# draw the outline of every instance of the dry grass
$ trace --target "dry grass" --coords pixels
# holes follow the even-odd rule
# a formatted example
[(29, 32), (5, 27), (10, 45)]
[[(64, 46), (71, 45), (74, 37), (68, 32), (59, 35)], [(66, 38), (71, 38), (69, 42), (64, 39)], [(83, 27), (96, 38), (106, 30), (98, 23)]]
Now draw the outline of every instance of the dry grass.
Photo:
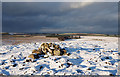
[(58, 38), (53, 38), (42, 36), (35, 36), (23, 37), (19, 37), (15, 36), (17, 37), (9, 35), (5, 35), (3, 36), (2, 37), (2, 43), (5, 44), (10, 44), (14, 45), (22, 43), (26, 43), (39, 42), (54, 42), (59, 41)]
[(101, 41), (105, 41), (102, 39), (94, 39), (92, 40)]

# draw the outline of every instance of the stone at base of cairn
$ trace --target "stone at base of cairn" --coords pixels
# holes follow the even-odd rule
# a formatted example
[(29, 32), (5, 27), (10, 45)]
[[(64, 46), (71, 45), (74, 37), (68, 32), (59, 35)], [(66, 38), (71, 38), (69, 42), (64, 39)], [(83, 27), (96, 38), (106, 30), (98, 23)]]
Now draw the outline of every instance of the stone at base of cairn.
[(60, 52), (61, 54), (60, 50), (55, 49), (53, 52), (55, 54), (53, 55), (60, 56)]
[(28, 58), (37, 59), (39, 58), (39, 55), (35, 54), (30, 54), (28, 57)]
[(33, 50), (32, 54), (33, 53), (41, 55), (42, 53), (42, 51), (40, 50), (35, 50), (37, 49)]

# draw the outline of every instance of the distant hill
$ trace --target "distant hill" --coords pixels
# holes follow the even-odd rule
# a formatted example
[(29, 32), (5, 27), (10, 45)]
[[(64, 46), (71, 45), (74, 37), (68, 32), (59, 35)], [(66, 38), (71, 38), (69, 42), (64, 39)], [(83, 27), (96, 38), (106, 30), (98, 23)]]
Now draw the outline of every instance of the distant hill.
[(38, 36), (53, 36), (51, 37), (58, 36), (72, 36), (70, 35), (78, 36), (76, 35), (83, 36), (108, 36), (115, 37), (119, 37), (120, 35), (112, 34), (103, 34), (89, 33), (58, 33), (60, 34), (56, 33), (13, 33), (4, 32), (0, 33), (0, 34), (5, 35), (25, 35)]

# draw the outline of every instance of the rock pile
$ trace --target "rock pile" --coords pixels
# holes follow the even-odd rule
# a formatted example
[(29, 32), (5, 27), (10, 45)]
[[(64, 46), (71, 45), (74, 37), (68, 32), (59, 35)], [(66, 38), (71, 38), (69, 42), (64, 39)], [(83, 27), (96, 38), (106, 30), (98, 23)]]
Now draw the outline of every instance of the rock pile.
[[(37, 49), (35, 49), (31, 52), (33, 53), (29, 55), (28, 58), (37, 59), (40, 57), (38, 56), (44, 55), (44, 57), (46, 55), (48, 55), (55, 56), (53, 55), (57, 56), (68, 55), (66, 50), (63, 48), (63, 50), (60, 46), (53, 43), (45, 43), (41, 44), (41, 46)], [(49, 56), (46, 56), (47, 57)]]

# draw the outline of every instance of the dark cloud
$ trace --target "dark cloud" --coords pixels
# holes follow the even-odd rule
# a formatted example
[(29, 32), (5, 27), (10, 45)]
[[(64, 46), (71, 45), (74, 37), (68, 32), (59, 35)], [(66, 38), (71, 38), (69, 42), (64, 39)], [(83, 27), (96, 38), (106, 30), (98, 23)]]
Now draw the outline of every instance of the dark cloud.
[[(118, 7), (117, 2), (107, 2), (83, 3), (77, 2), (79, 3), (60, 2), (59, 3), (53, 2), (14, 2), (3, 2), (3, 31), (6, 32), (80, 32), (99, 33), (117, 33), (118, 27), (117, 21), (118, 19)], [(84, 7), (83, 5), (84, 3)]]

